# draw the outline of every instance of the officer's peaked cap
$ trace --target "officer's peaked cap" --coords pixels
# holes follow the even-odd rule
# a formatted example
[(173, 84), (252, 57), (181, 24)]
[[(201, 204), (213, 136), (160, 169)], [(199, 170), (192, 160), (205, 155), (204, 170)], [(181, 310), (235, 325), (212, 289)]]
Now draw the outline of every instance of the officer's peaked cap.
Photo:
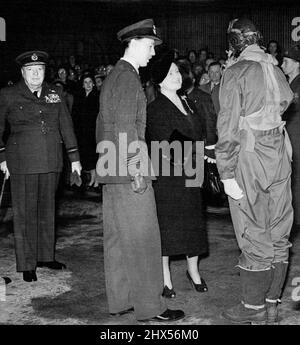
[(127, 26), (121, 30), (117, 33), (117, 38), (122, 42), (127, 42), (132, 39), (135, 38), (149, 38), (154, 39), (156, 45), (161, 44), (162, 40), (158, 37), (156, 30), (156, 28), (154, 24), (153, 19), (146, 19), (141, 21), (140, 21), (131, 25)]
[(49, 57), (47, 53), (43, 51), (28, 51), (21, 54), (15, 59), (16, 63), (22, 67), (22, 66), (37, 65), (45, 65), (47, 62)]

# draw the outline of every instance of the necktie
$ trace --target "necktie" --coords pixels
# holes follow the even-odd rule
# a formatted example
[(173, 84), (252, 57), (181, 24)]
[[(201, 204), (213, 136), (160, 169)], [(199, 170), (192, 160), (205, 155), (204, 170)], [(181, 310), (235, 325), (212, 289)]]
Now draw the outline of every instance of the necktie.
[(38, 95), (38, 91), (34, 91), (33, 94), (38, 98), (39, 98)]

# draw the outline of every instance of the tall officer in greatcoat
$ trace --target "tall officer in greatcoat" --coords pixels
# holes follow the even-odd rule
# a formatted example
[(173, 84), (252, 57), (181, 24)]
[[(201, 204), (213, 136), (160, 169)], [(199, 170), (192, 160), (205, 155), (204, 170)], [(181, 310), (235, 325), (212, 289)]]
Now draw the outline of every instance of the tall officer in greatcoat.
[[(55, 260), (55, 194), (63, 164), (62, 155), (62, 144), (64, 143), (71, 162), (73, 172), (81, 173), (81, 167), (76, 138), (74, 134), (71, 117), (61, 95), (54, 87), (50, 87), (44, 82), (45, 70), (48, 54), (42, 51), (30, 51), (20, 55), (15, 59), (21, 68), (22, 80), (14, 86), (5, 88), (0, 91), (0, 167), (7, 179), (10, 175), (12, 199), (17, 272), (23, 272), (23, 279), (29, 282), (37, 280), (36, 267), (47, 267), (53, 269), (64, 269), (65, 265)], [(3, 142), (3, 133), (8, 123), (10, 132), (7, 142)]]
[[(118, 32), (117, 36), (124, 46), (125, 50), (124, 56), (118, 61), (115, 67), (105, 80), (101, 90), (100, 99), (100, 109), (97, 121), (96, 134), (97, 150), (100, 154), (96, 169), (100, 182), (104, 184), (103, 195), (104, 259), (106, 285), (106, 291), (108, 299), (109, 310), (111, 314), (123, 314), (134, 310), (137, 320), (172, 321), (185, 317), (182, 310), (169, 310), (162, 296), (163, 279), (162, 272), (160, 235), (151, 178), (143, 168), (148, 158), (145, 141), (146, 109), (147, 102), (139, 76), (139, 67), (144, 67), (155, 54), (154, 45), (162, 42), (156, 34), (154, 23), (152, 19), (147, 19), (126, 27)], [(118, 171), (106, 171), (106, 146), (109, 142), (116, 149), (117, 157), (113, 154), (114, 150), (110, 150), (111, 156), (107, 164), (118, 165)], [(130, 147), (133, 143), (138, 143), (139, 154), (131, 153)], [(135, 168), (140, 164), (140, 169)]]

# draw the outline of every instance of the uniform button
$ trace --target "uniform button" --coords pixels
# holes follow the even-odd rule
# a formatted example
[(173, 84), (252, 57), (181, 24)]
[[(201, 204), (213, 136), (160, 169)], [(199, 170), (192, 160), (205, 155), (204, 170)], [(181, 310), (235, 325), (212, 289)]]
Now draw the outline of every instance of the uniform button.
[(41, 121), (42, 124), (46, 123), (44, 122), (46, 121)]
[(39, 112), (40, 113), (42, 113), (41, 109)]

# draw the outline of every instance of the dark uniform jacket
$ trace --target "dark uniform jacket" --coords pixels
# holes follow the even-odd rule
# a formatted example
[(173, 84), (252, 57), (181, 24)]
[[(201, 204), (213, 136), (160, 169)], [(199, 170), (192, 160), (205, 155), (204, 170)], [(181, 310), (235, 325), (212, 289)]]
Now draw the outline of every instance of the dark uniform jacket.
[(215, 110), (217, 116), (220, 110), (219, 93), (220, 87), (220, 83), (211, 88), (211, 82), (208, 83), (200, 86), (200, 88), (201, 90), (211, 95), (212, 100)]
[[(147, 102), (145, 94), (141, 84), (140, 78), (136, 70), (131, 64), (124, 60), (119, 60), (115, 67), (105, 80), (100, 92), (100, 110), (97, 120), (96, 131), (97, 151), (101, 149), (101, 142), (105, 141), (109, 141), (113, 143), (116, 149), (116, 157), (110, 156), (116, 163), (115, 176), (109, 175), (99, 177), (100, 183), (130, 183), (130, 178), (124, 158), (129, 145), (133, 142), (140, 142), (145, 144), (146, 111)], [(120, 144), (120, 134), (126, 136), (127, 145), (123, 140)], [(102, 169), (98, 162), (96, 170), (99, 176)], [(136, 156), (134, 154), (128, 154), (128, 158)], [(148, 155), (144, 151), (143, 156)], [(124, 174), (119, 173), (124, 170)], [(150, 179), (156, 179), (151, 176)], [(104, 154), (102, 153), (99, 158)]]
[[(182, 144), (182, 155), (181, 160), (177, 161), (174, 156), (173, 152), (167, 148), (159, 151), (160, 159), (165, 158), (171, 162), (170, 176), (172, 176), (173, 181), (177, 180), (181, 185), (186, 179), (184, 168), (179, 162), (184, 162), (188, 156), (185, 151), (184, 147), (184, 143), (190, 141), (195, 145), (195, 141), (203, 141), (205, 133), (205, 128), (203, 128), (203, 121), (192, 101), (184, 96), (181, 97), (182, 104), (188, 115), (184, 115), (164, 94), (159, 93), (156, 99), (147, 106), (147, 118), (146, 141), (147, 141), (150, 154), (151, 142), (161, 142), (166, 141), (170, 143), (178, 141)], [(160, 167), (154, 170), (161, 180), (163, 166), (161, 165)], [(153, 164), (156, 168), (157, 157), (152, 157)], [(162, 178), (166, 181), (170, 178), (168, 176)], [(172, 169), (174, 164), (176, 171)], [(202, 172), (199, 170), (198, 174)]]
[(194, 104), (196, 106), (198, 114), (203, 120), (203, 131), (205, 134), (205, 145), (214, 145), (217, 141), (217, 128), (216, 130), (217, 116), (210, 95), (202, 90), (195, 87), (187, 96)]
[[(22, 79), (16, 86), (4, 88), (0, 92), (0, 163), (6, 160), (10, 174), (27, 174), (57, 172), (61, 171), (63, 163), (62, 156), (62, 143), (64, 142), (71, 162), (78, 161), (79, 157), (76, 138), (74, 134), (72, 120), (61, 95), (55, 87), (50, 87), (45, 83), (43, 84), (40, 98), (35, 97)], [(7, 124), (9, 124), (10, 132), (7, 143), (4, 143), (2, 138)]]

